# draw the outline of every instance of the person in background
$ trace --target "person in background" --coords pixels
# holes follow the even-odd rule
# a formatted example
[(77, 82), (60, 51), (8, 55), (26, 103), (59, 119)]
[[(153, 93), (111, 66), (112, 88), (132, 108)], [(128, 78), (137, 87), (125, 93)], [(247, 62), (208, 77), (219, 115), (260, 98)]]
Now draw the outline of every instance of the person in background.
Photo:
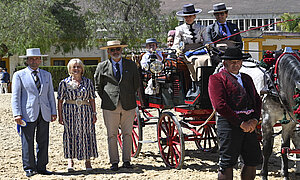
[(177, 31), (173, 30), (171, 30), (168, 32), (167, 43), (167, 48), (172, 48), (174, 42), (175, 32)]
[(62, 80), (59, 85), (58, 92), (58, 119), (60, 124), (64, 125), (63, 143), (64, 149), (64, 157), (68, 159), (68, 171), (70, 172), (74, 171), (74, 164), (73, 159), (75, 158), (79, 160), (85, 160), (85, 167), (88, 172), (92, 170), (91, 162), (91, 158), (95, 158), (98, 157), (95, 129), (95, 124), (97, 120), (97, 115), (95, 101), (96, 96), (94, 87), (92, 81), (84, 76), (84, 65), (80, 59), (71, 59), (67, 65), (68, 71), (70, 76)]
[(163, 59), (163, 56), (161, 51), (157, 50), (158, 44), (157, 40), (154, 38), (150, 38), (146, 40), (146, 47), (147, 51), (146, 52), (142, 57), (141, 61), (140, 62), (141, 67), (144, 68), (146, 67), (144, 66), (147, 66), (150, 61), (152, 54), (154, 57), (154, 59), (156, 59), (160, 61), (164, 60)]
[[(23, 168), (27, 177), (31, 177), (37, 173), (45, 175), (50, 175), (53, 173), (45, 169), (48, 163), (49, 128), (49, 122), (55, 121), (57, 117), (55, 100), (51, 74), (48, 72), (39, 68), (42, 61), (41, 58), (48, 55), (41, 55), (39, 48), (26, 49), (26, 56), (20, 56), (20, 58), (26, 58), (27, 67), (14, 73), (12, 83), (12, 97), (11, 99), (13, 116), (17, 124), (21, 126), (22, 157), (23, 163)], [(34, 140), (36, 140), (37, 147), (36, 150), (36, 157), (35, 159), (34, 146)]]
[(1, 95), (4, 91), (3, 90), (5, 85), (2, 83), (2, 79), (4, 78), (4, 74), (3, 69), (4, 68), (0, 67), (0, 93)]
[(103, 116), (105, 125), (107, 129), (107, 135), (109, 156), (111, 165), (111, 171), (118, 171), (119, 155), (117, 141), (118, 130), (120, 126), (123, 139), (122, 140), (122, 154), (123, 168), (132, 168), (131, 160), (132, 138), (132, 131), (136, 105), (136, 93), (140, 84), (140, 80), (137, 65), (133, 61), (122, 58), (122, 48), (127, 47), (127, 45), (121, 45), (121, 42), (117, 40), (108, 41), (106, 46), (99, 48), (107, 50), (107, 51), (111, 58), (99, 63), (95, 72), (95, 84), (96, 90), (102, 100), (101, 103), (101, 107), (103, 110)]
[(8, 86), (10, 82), (10, 75), (7, 71), (7, 68), (3, 68), (2, 73), (3, 71), (3, 77), (1, 79), (1, 91), (4, 90), (4, 93), (8, 93)]
[(226, 48), (224, 56), (221, 56), (225, 68), (218, 73), (210, 76), (208, 86), (209, 96), (212, 104), (217, 113), (217, 118), (216, 122), (217, 126), (217, 131), (219, 142), (219, 163), (218, 180), (233, 180), (233, 168), (237, 162), (239, 156), (243, 157), (243, 164), (241, 174), (241, 180), (254, 180), (256, 175), (256, 168), (262, 161), (262, 156), (259, 142), (255, 130), (261, 114), (261, 107), (262, 103), (259, 95), (256, 90), (252, 79), (249, 75), (238, 72), (242, 66), (242, 60), (250, 57), (249, 54), (243, 54), (239, 48)]

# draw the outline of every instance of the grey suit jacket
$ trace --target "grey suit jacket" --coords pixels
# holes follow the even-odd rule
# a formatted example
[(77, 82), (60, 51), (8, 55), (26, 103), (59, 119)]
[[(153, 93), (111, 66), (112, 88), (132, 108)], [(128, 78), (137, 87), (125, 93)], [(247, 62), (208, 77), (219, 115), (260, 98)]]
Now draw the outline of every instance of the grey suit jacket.
[(102, 100), (101, 105), (101, 109), (111, 110), (115, 110), (120, 99), (123, 110), (128, 110), (132, 109), (136, 107), (136, 92), (139, 87), (140, 78), (139, 75), (136, 64), (133, 61), (122, 58), (122, 62), (123, 70), (121, 78), (118, 83), (113, 72), (113, 66), (111, 60), (106, 60), (98, 64), (94, 77), (95, 81), (95, 88), (99, 95)]
[(40, 110), (42, 114), (43, 119), (48, 122), (51, 121), (51, 115), (57, 115), (53, 87), (51, 74), (48, 72), (40, 69), (40, 80), (41, 86), (40, 93), (38, 90), (33, 79), (30, 69), (25, 68), (25, 69), (15, 72), (13, 76), (12, 85), (12, 110), (14, 116), (20, 115), (28, 122), (33, 122), (37, 120)]
[[(218, 40), (222, 38), (224, 38), (223, 37), (219, 31), (219, 26), (217, 22), (214, 23), (209, 25), (206, 30), (207, 30), (208, 38), (209, 40), (213, 42)], [(243, 44), (242, 39), (240, 34), (233, 36), (228, 39), (237, 42), (239, 42), (240, 43), (236, 45), (241, 49), (243, 48)], [(232, 35), (236, 33), (240, 32), (237, 26), (237, 25), (227, 21), (227, 25)]]

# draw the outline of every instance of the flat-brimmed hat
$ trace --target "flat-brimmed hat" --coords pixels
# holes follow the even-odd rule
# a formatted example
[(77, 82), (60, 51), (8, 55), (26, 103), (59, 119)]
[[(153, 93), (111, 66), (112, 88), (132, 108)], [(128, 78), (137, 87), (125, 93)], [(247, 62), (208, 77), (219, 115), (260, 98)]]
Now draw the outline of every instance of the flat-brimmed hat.
[(151, 43), (156, 43), (157, 44), (161, 42), (156, 42), (158, 41), (154, 38), (149, 38), (147, 39), (146, 40), (146, 44)]
[(242, 51), (238, 48), (227, 48), (225, 51), (224, 55), (220, 57), (221, 59), (226, 60), (238, 60), (247, 59), (252, 56), (248, 53), (242, 53)]
[(111, 40), (113, 41), (108, 41), (107, 44), (107, 46), (102, 47), (99, 49), (103, 49), (101, 50), (112, 48), (119, 47), (123, 48), (129, 46), (127, 45), (121, 45), (121, 42), (117, 40)]
[(227, 11), (233, 8), (231, 7), (226, 7), (225, 3), (217, 3), (219, 4), (214, 4), (213, 6), (213, 10), (212, 10), (207, 13), (215, 13)]
[(186, 4), (183, 6), (183, 10), (177, 12), (176, 15), (179, 16), (188, 16), (197, 14), (203, 11), (201, 10), (203, 9), (195, 9), (193, 4)]
[(26, 49), (26, 55), (20, 56), (18, 57), (21, 58), (34, 57), (38, 56), (41, 57), (45, 57), (49, 55), (41, 55), (40, 48), (29, 48), (31, 49)]

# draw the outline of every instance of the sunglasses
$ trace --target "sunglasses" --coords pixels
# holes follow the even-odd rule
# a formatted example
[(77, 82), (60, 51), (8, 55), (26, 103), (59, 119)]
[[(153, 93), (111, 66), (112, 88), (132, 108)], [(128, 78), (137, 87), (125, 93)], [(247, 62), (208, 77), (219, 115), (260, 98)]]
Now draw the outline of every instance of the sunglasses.
[(222, 16), (226, 14), (223, 12), (219, 12), (221, 13), (214, 13), (215, 16)]
[(112, 52), (119, 51), (121, 50), (121, 47), (116, 47), (118, 48), (112, 48), (108, 49)]

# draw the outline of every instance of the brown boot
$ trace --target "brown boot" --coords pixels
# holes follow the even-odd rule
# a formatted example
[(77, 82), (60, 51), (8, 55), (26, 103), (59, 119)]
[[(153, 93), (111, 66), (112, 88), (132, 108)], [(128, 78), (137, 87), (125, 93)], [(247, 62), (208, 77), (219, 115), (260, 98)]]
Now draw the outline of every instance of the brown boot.
[(227, 169), (219, 170), (218, 175), (218, 180), (232, 180), (233, 178), (233, 168), (225, 168)]
[(241, 173), (241, 180), (254, 180), (256, 175), (256, 166), (245, 166), (245, 164), (242, 168)]

